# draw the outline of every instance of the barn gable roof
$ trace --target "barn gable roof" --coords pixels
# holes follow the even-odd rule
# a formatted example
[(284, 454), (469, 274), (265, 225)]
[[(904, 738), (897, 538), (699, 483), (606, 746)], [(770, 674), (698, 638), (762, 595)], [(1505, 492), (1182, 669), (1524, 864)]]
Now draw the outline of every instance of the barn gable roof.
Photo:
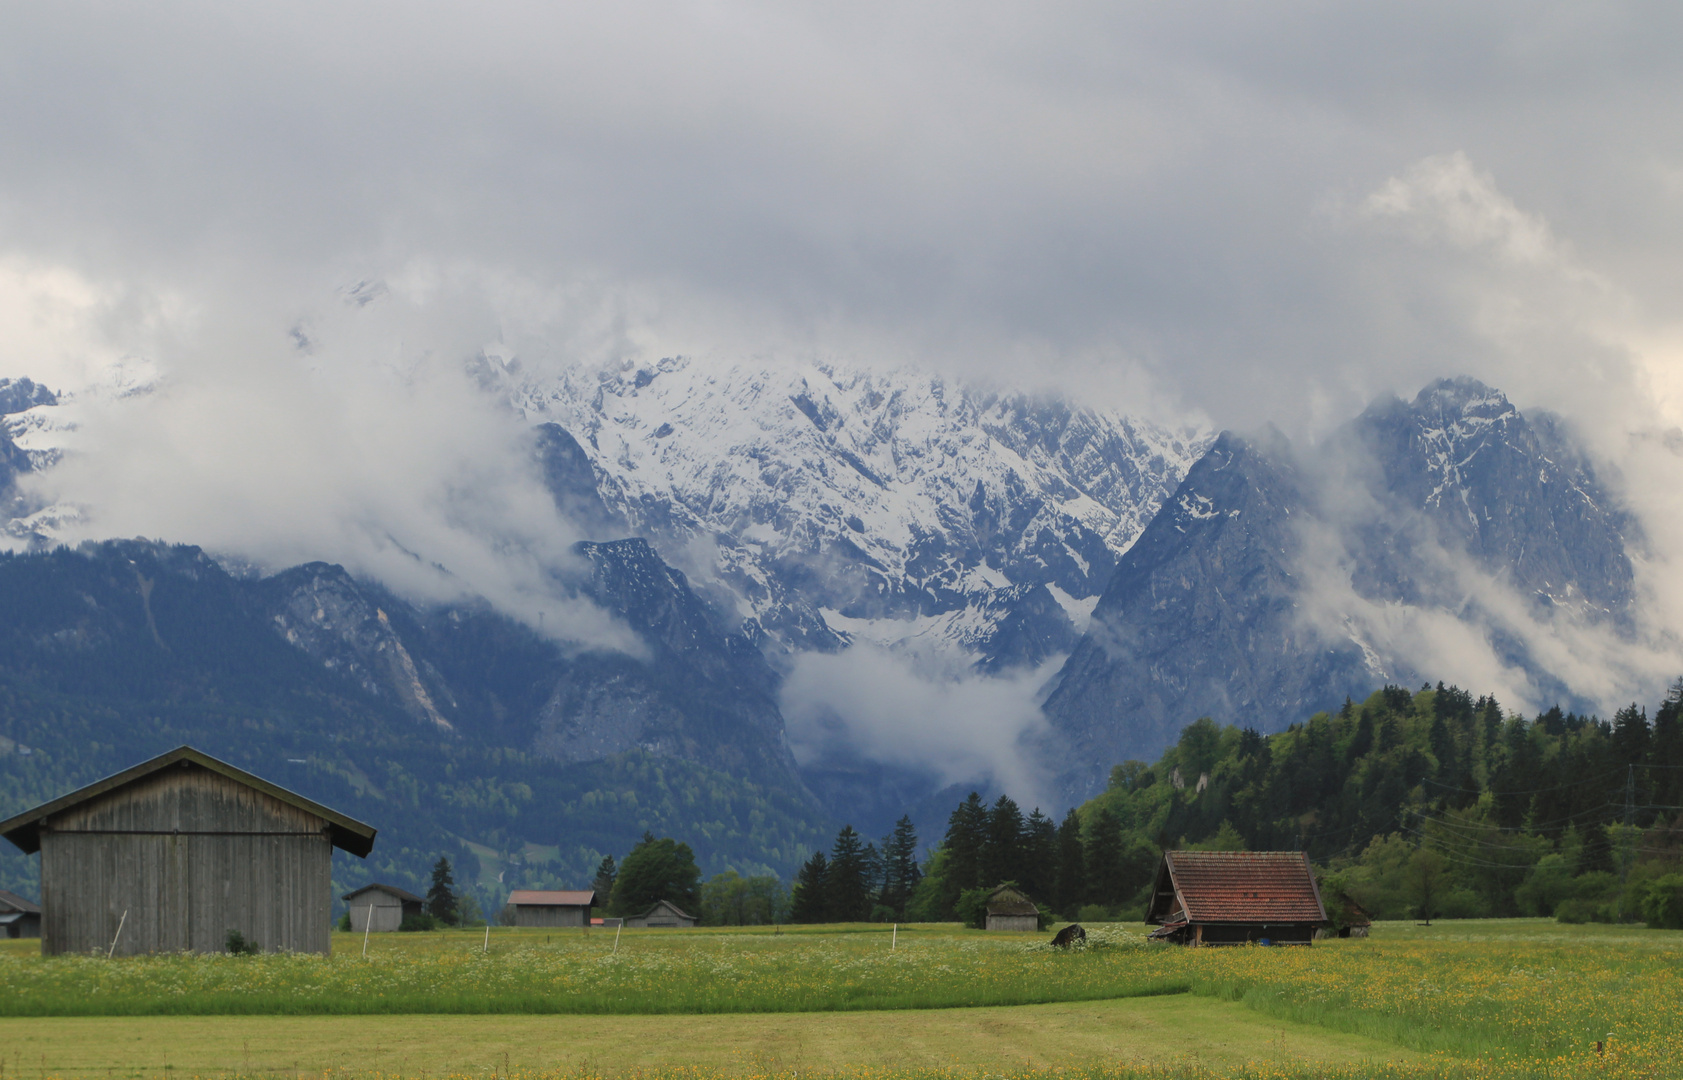
[(1327, 918), (1307, 855), (1300, 852), (1211, 852), (1165, 851), (1146, 923), (1324, 923)]
[(1011, 887), (1002, 885), (989, 896), (986, 903), (986, 914), (1008, 916), (1038, 916), (1039, 912), (1035, 904), (1019, 891)]
[(594, 904), (595, 894), (594, 890), (515, 890), (510, 893), (508, 903), (515, 906), (590, 906)]
[(40, 849), (40, 823), (54, 814), (114, 791), (183, 761), (210, 770), (322, 819), (328, 823), (332, 845), (363, 858), (371, 851), (377, 829), (188, 746), (183, 746), (0, 822), (0, 833), (26, 854), (32, 854)]
[(0, 913), (33, 914), (40, 915), (41, 911), (40, 907), (17, 894), (4, 890), (0, 890)]
[(342, 896), (341, 899), (348, 901), (367, 892), (378, 891), (386, 893), (406, 903), (425, 903), (425, 899), (396, 886), (380, 883), (371, 883)]
[(646, 911), (634, 918), (647, 918), (653, 916), (663, 908), (679, 918), (692, 920), (696, 918), (688, 914), (668, 900), (658, 900)]

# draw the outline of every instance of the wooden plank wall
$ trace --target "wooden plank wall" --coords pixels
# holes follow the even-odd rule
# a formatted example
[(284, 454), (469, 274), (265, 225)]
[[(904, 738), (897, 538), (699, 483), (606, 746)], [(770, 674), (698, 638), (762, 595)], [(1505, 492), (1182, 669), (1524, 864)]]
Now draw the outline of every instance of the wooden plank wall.
[(331, 908), (331, 844), (323, 820), (214, 772), (186, 762), (54, 816), (42, 830), (41, 858), (44, 955), (107, 950), (122, 921), (116, 954), (185, 950), (221, 952), (228, 930), (237, 930), (269, 951), (328, 952)]
[(525, 927), (583, 927), (586, 923), (586, 909), (581, 906), (553, 905), (519, 905), (516, 909), (516, 926)]
[[(348, 907), (352, 930), (359, 933), (368, 932), (394, 932), (400, 929), (403, 917), (403, 904), (400, 899), (387, 893), (372, 891), (358, 896)], [(372, 927), (369, 926), (371, 906), (372, 910)]]

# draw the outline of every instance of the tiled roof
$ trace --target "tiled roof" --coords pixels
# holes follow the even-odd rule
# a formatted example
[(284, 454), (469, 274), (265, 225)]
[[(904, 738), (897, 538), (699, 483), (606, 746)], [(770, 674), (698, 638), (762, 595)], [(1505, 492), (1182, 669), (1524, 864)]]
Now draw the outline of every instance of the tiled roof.
[(1200, 852), (1172, 851), (1164, 855), (1176, 891), (1185, 908), (1187, 922), (1301, 923), (1327, 920), (1306, 856), (1299, 852)]
[(508, 903), (519, 906), (585, 906), (594, 904), (595, 895), (594, 890), (568, 891), (514, 890), (510, 895)]

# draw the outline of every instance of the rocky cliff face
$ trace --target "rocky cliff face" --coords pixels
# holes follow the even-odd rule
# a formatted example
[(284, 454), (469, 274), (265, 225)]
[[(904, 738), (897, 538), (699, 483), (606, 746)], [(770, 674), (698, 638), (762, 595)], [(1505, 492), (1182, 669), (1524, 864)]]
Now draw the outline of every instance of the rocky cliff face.
[(1571, 702), (1572, 689), (1535, 656), (1511, 617), (1484, 600), (1487, 589), (1521, 597), (1534, 619), (1603, 623), (1616, 633), (1629, 618), (1634, 576), (1627, 548), (1635, 530), (1557, 420), (1526, 417), (1499, 393), (1470, 379), (1434, 382), (1411, 403), (1379, 401), (1320, 448), (1296, 449), (1276, 434), (1248, 440), (1224, 432), (1126, 554), (1095, 609), (1089, 630), (1054, 682), (1045, 707), (1053, 734), (1047, 748), (1063, 795), (1074, 800), (1094, 791), (1111, 763), (1157, 754), (1185, 724), (1201, 716), (1269, 731), (1388, 683), (1421, 679), (1409, 648), (1382, 638), (1370, 621), (1376, 609), (1394, 618), (1421, 611), (1441, 613), (1474, 632), (1499, 662), (1524, 672), (1535, 684)]
[(652, 366), (611, 372), (572, 372), (541, 381), (503, 370), (499, 383), (531, 420), (569, 431), (588, 458), (607, 506), (726, 609), (761, 626), (774, 653), (839, 648), (856, 639), (922, 650), (990, 669), (1039, 663), (1074, 646), (1088, 613), (1123, 552), (1208, 443), (1209, 435), (1055, 401), (979, 391), (913, 373), (880, 374), (829, 367), (777, 370), (750, 367), (704, 368), (673, 358)]

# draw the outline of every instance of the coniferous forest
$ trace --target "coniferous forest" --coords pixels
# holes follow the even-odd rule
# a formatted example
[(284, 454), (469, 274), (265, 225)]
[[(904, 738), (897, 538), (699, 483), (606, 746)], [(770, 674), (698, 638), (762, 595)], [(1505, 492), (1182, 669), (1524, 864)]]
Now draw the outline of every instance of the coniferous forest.
[(1141, 919), (1162, 850), (1306, 850), (1320, 871), (1330, 915), (1353, 904), (1375, 918), (1554, 916), (1567, 921), (1646, 919), (1658, 925), (1683, 925), (1683, 684), (1682, 679), (1652, 714), (1634, 703), (1607, 721), (1552, 709), (1530, 719), (1505, 712), (1496, 700), (1440, 684), (1413, 692), (1394, 686), (1271, 735), (1201, 719), (1188, 726), (1158, 762), (1127, 761), (1112, 768), (1108, 788), (1057, 823), (1002, 796), (989, 807), (974, 793), (956, 809), (906, 912), (908, 919), (975, 919), (980, 898), (1000, 883), (1013, 881), (1050, 912), (1076, 919)]

